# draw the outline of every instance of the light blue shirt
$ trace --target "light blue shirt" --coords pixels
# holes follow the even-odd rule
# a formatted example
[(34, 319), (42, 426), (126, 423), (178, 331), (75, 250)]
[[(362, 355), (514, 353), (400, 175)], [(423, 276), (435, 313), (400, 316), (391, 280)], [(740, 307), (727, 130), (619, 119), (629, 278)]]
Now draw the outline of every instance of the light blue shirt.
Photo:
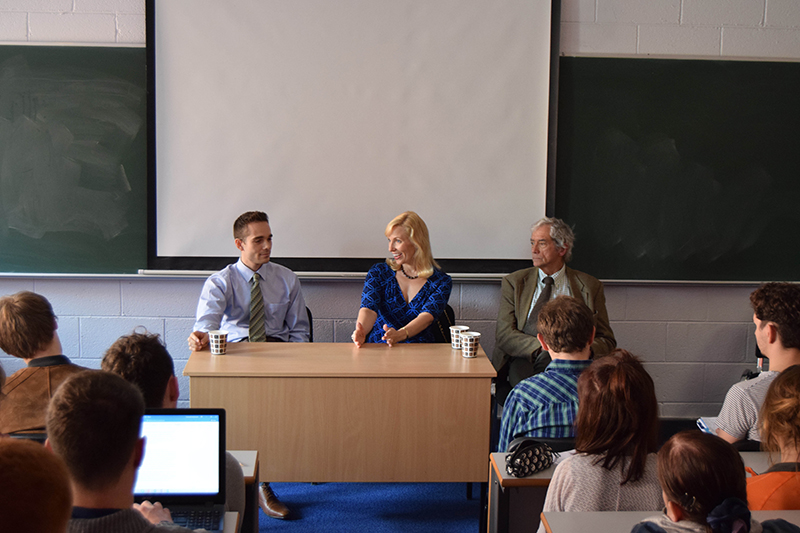
[[(228, 342), (248, 340), (251, 292), (251, 281), (254, 274), (240, 259), (237, 263), (228, 266), (208, 278), (204, 284), (198, 304), (194, 331), (208, 331), (218, 329), (228, 332)], [(307, 342), (309, 338), (309, 326), (305, 304), (299, 281), (294, 273), (286, 267), (270, 262), (261, 266), (258, 271), (261, 278), (260, 283), (265, 309), (266, 335), (293, 342)]]
[[(568, 296), (573, 296), (571, 290), (568, 278), (565, 271), (567, 266), (563, 264), (562, 268), (551, 276), (554, 280), (553, 289), (551, 295), (551, 300), (563, 295)], [(539, 268), (538, 273), (537, 286), (528, 313), (529, 316), (539, 297), (539, 296), (544, 288), (544, 278), (548, 276)]]

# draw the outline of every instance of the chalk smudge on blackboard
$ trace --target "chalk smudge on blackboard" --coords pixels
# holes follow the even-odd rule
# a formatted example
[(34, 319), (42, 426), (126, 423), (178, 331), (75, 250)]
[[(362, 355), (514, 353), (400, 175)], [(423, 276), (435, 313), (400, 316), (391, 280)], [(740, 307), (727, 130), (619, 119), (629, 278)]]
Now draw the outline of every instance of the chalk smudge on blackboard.
[(31, 238), (41, 238), (49, 232), (76, 232), (100, 236), (108, 240), (120, 234), (128, 225), (126, 216), (131, 189), (124, 166), (124, 161), (133, 140), (144, 125), (136, 113), (145, 92), (131, 83), (86, 69), (82, 71), (29, 66), (22, 55), (8, 59), (0, 65), (0, 218), (3, 233), (13, 229)]

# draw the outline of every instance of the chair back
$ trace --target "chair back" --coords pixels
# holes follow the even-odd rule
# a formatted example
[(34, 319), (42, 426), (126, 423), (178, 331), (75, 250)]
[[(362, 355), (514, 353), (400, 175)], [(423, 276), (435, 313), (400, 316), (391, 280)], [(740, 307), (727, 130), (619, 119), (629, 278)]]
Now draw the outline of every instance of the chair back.
[(309, 327), (309, 342), (313, 342), (313, 320), (312, 313), (308, 307), (306, 305), (307, 319), (308, 317)]
[(450, 343), (451, 341), (450, 326), (455, 325), (455, 317), (453, 308), (448, 303), (445, 308), (445, 309), (430, 327), (434, 336), (434, 342), (439, 343)]

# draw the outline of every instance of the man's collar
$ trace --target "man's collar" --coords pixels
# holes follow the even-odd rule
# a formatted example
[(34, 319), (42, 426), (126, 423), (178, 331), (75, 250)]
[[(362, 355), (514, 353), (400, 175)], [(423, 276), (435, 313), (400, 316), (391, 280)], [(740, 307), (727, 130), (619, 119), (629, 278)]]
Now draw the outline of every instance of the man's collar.
[[(240, 258), (235, 265), (235, 267), (240, 274), (248, 281), (252, 279), (254, 271), (249, 268)], [(263, 280), (267, 272), (268, 266), (271, 263), (264, 263), (257, 271)]]
[(72, 507), (72, 513), (71, 518), (76, 519), (95, 519), (110, 515), (121, 511), (123, 509), (100, 509), (81, 507)]
[(561, 359), (554, 359), (548, 364), (547, 369), (551, 368), (559, 368), (563, 369), (568, 368), (579, 368), (588, 366), (592, 363), (592, 359), (581, 359), (577, 360)]
[[(556, 283), (565, 275), (566, 271), (566, 264), (563, 264), (561, 269), (556, 272), (550, 276), (554, 281)], [(538, 283), (542, 283), (545, 277), (549, 276), (540, 269), (538, 269)]]
[(48, 356), (36, 358), (31, 360), (27, 365), (29, 367), (42, 367), (58, 365), (63, 364), (70, 364), (71, 362), (66, 356), (62, 355), (54, 355), (52, 356)]

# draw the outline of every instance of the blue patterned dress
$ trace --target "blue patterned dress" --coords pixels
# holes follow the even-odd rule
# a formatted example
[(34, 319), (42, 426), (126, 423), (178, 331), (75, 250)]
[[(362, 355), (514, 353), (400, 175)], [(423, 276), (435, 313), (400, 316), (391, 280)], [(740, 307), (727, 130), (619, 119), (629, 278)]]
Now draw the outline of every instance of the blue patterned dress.
[[(411, 301), (406, 303), (394, 272), (387, 263), (380, 263), (373, 266), (367, 274), (362, 294), (361, 307), (370, 309), (378, 315), (373, 327), (366, 337), (366, 342), (379, 344), (384, 333), (383, 326), (385, 324), (398, 330), (405, 326), (423, 312), (429, 313), (436, 319), (442, 313), (449, 299), (452, 287), (452, 277), (436, 269)], [(435, 341), (430, 327), (417, 335), (409, 338), (406, 342), (417, 343), (430, 343)]]

